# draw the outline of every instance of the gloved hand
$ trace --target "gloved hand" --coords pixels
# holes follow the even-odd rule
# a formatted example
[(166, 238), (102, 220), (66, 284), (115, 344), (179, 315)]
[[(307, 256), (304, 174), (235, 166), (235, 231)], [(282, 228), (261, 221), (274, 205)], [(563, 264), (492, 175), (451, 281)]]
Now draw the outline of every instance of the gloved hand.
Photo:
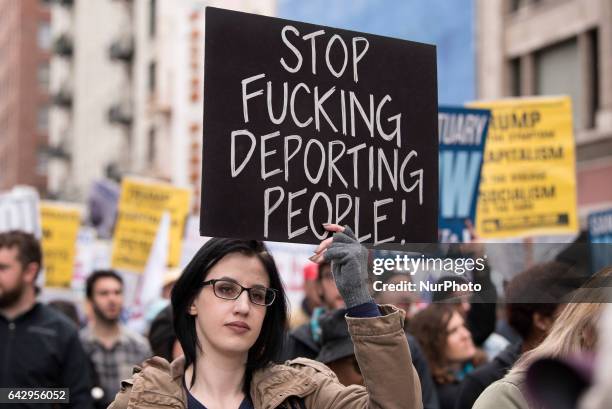
[(367, 249), (360, 244), (351, 229), (346, 225), (342, 231), (336, 231), (333, 236), (333, 239), (322, 256), (326, 261), (331, 262), (332, 271), (337, 287), (348, 308), (372, 301), (368, 288), (368, 273), (367, 269), (368, 253)]

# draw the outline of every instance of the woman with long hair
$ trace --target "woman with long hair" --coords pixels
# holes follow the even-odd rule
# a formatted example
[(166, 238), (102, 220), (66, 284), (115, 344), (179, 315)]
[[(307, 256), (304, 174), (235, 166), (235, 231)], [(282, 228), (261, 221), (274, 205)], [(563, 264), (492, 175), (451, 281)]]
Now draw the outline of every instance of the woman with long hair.
[(175, 331), (185, 355), (169, 363), (158, 356), (146, 361), (142, 369), (129, 380), (122, 383), (122, 389), (110, 408), (157, 408), (168, 407), (193, 409), (212, 408), (241, 409), (306, 408), (422, 408), (420, 384), (412, 365), (407, 343), (402, 329), (403, 317), (400, 311), (390, 306), (376, 306), (368, 293), (367, 250), (361, 246), (350, 229), (335, 225), (325, 225), (326, 229), (335, 234), (319, 244), (312, 259), (317, 262), (331, 261), (334, 278), (347, 306), (347, 322), (355, 347), (355, 353), (367, 387), (357, 386), (344, 387), (325, 365), (301, 358), (281, 364), (273, 363), (281, 349), (287, 322), (287, 304), (283, 287), (274, 260), (260, 241), (229, 239), (211, 239), (198, 252), (186, 268), (174, 287), (171, 300)]
[(522, 355), (506, 376), (490, 385), (480, 396), (474, 404), (473, 409), (528, 409), (536, 406), (529, 401), (525, 383), (527, 370), (532, 363), (542, 358), (566, 358), (586, 352), (593, 352), (597, 342), (597, 323), (609, 297), (605, 293), (606, 288), (599, 288), (596, 284), (609, 279), (612, 275), (612, 268), (607, 268), (598, 272), (580, 288), (555, 321), (549, 333), (540, 345)]
[(426, 357), (436, 388), (439, 400), (440, 409), (453, 409), (461, 386), (461, 382), (465, 374), (486, 361), (484, 353), (475, 347), (470, 331), (466, 327), (464, 317), (454, 305), (447, 303), (433, 303), (413, 316), (409, 323), (409, 330), (417, 339), (421, 345)]

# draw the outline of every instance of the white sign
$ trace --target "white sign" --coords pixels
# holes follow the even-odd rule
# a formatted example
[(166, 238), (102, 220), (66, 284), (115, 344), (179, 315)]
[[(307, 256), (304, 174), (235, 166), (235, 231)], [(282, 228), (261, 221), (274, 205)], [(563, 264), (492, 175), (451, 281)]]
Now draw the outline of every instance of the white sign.
[(12, 230), (21, 230), (32, 233), (40, 239), (41, 235), (39, 208), (39, 195), (35, 189), (27, 186), (18, 186), (7, 192), (0, 193), (0, 232)]

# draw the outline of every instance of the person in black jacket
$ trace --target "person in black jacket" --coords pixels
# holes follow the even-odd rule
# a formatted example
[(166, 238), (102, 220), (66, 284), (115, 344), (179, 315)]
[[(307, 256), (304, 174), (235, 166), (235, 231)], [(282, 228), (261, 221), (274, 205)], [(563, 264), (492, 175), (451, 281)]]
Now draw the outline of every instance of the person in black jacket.
[[(90, 393), (90, 376), (85, 355), (75, 325), (61, 313), (36, 301), (35, 281), (41, 267), (42, 257), (40, 245), (33, 235), (20, 231), (0, 232), (0, 388), (69, 388), (69, 403), (60, 405), (66, 408), (90, 408), (92, 404)], [(6, 404), (5, 408), (52, 408), (54, 404), (22, 402), (18, 404)]]

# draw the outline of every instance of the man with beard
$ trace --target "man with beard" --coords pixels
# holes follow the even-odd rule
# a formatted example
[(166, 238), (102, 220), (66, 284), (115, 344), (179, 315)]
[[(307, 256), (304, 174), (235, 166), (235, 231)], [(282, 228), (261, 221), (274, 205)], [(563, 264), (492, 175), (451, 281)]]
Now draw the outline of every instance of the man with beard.
[(92, 363), (101, 387), (104, 393), (102, 397), (96, 396), (96, 406), (105, 408), (112, 402), (120, 387), (120, 380), (129, 378), (132, 374), (132, 367), (143, 362), (152, 355), (148, 342), (145, 338), (120, 324), (120, 316), (123, 306), (123, 279), (113, 270), (99, 270), (93, 272), (88, 278), (86, 284), (86, 295), (92, 312), (91, 321), (80, 333), (84, 348)]
[[(89, 372), (85, 364), (87, 360), (80, 342), (77, 329), (73, 323), (61, 313), (47, 306), (37, 302), (35, 282), (41, 268), (42, 256), (40, 245), (33, 235), (20, 231), (0, 232), (0, 388), (69, 388), (69, 403), (60, 406), (70, 408), (90, 408), (91, 404)], [(2, 408), (48, 408), (55, 407), (53, 403), (20, 402), (13, 404), (3, 404)]]

